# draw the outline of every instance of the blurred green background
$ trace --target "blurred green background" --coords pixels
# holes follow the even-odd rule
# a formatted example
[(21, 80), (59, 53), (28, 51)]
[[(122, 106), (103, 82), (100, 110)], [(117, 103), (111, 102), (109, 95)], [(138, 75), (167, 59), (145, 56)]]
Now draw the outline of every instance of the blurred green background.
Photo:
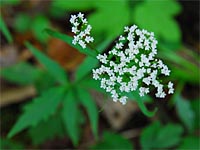
[[(1, 112), (1, 123), (0, 140), (1, 149), (114, 149), (199, 149), (199, 96), (200, 91), (199, 86), (200, 81), (199, 42), (199, 1), (153, 0), (143, 0), (139, 1), (127, 0), (47, 0), (0, 0), (0, 5), (1, 13), (0, 17), (1, 43), (0, 57), (1, 73), (1, 98), (0, 102)], [(90, 105), (90, 108), (84, 108), (82, 105), (77, 107), (76, 121), (71, 124), (68, 121), (66, 132), (66, 126), (60, 114), (62, 108), (59, 104), (57, 110), (49, 117), (37, 124), (33, 125), (22, 132), (11, 138), (7, 138), (7, 135), (20, 116), (31, 104), (32, 99), (51, 88), (58, 85), (56, 80), (50, 75), (27, 49), (24, 45), (25, 40), (31, 42), (33, 46), (39, 49), (53, 60), (59, 63), (68, 75), (71, 80), (86, 68), (90, 71), (90, 60), (85, 56), (64, 42), (49, 36), (43, 29), (50, 28), (56, 30), (65, 34), (72, 35), (69, 21), (70, 15), (79, 13), (77, 12), (83, 12), (92, 26), (92, 34), (96, 40), (93, 46), (103, 50), (105, 52), (112, 48), (116, 38), (123, 33), (123, 27), (135, 24), (140, 28), (154, 32), (158, 42), (158, 56), (168, 65), (171, 70), (171, 76), (168, 78), (175, 83), (175, 94), (164, 99), (157, 99), (151, 95), (142, 99), (135, 97), (140, 100), (144, 100), (148, 109), (158, 108), (157, 113), (152, 117), (145, 116), (138, 107), (134, 100), (129, 102), (125, 107), (111, 102), (108, 97), (99, 90), (94, 82), (90, 79), (92, 75), (88, 72), (85, 81), (85, 87), (91, 87), (90, 93), (93, 98), (94, 105)], [(93, 135), (90, 123), (90, 116), (86, 113), (89, 109), (95, 111), (98, 106), (98, 125), (94, 125), (98, 130), (98, 136)], [(35, 108), (35, 114), (39, 116), (43, 109), (49, 109), (53, 106), (48, 101), (43, 105), (46, 107)], [(65, 111), (71, 118), (75, 118), (73, 112), (70, 108)], [(28, 116), (30, 122), (34, 113)], [(78, 144), (73, 143), (77, 138)]]

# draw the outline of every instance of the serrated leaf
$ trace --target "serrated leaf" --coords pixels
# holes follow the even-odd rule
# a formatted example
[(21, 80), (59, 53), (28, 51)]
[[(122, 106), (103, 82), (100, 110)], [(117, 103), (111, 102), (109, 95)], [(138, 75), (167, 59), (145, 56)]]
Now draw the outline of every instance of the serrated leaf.
[(88, 91), (82, 88), (77, 88), (77, 96), (78, 96), (81, 103), (85, 108), (88, 114), (91, 125), (92, 130), (96, 138), (98, 134), (98, 110), (96, 105), (93, 99)]
[(101, 141), (95, 145), (91, 147), (93, 148), (90, 148), (96, 150), (103, 149), (101, 150), (106, 149), (117, 149), (132, 150), (134, 149), (133, 145), (129, 140), (124, 138), (124, 137), (119, 134), (114, 133), (110, 132), (104, 132), (103, 135), (102, 141)]
[(178, 115), (181, 120), (185, 125), (189, 131), (192, 131), (194, 128), (194, 113), (191, 107), (190, 101), (186, 100), (182, 97), (180, 96), (182, 95), (176, 94), (178, 95), (174, 96), (174, 100), (176, 103), (175, 102), (176, 108), (176, 110)]
[(143, 130), (141, 135), (140, 142), (142, 146), (142, 149), (155, 149), (160, 148), (162, 149), (167, 148), (171, 148), (169, 147), (175, 146), (180, 142), (182, 133), (183, 133), (183, 129), (180, 125), (174, 124), (168, 124), (164, 126), (160, 126), (162, 125), (158, 122), (154, 122), (154, 123), (149, 126), (148, 126)]
[(25, 110), (25, 111), (20, 117), (11, 130), (8, 134), (9, 139), (10, 138), (14, 136), (14, 135), (28, 127), (33, 126), (35, 126), (40, 122), (44, 120), (48, 119), (48, 117), (52, 115), (56, 110), (63, 97), (64, 92), (64, 88), (62, 87), (58, 87), (60, 88), (53, 88), (48, 90), (42, 94), (42, 96), (35, 98), (30, 104), (26, 105)]
[(92, 57), (96, 57), (97, 53), (93, 50), (92, 50), (87, 47), (84, 49), (80, 46), (78, 45), (73, 45), (72, 42), (73, 38), (65, 34), (60, 33), (49, 29), (45, 29), (45, 32), (53, 37), (54, 37), (61, 40), (65, 42), (71, 46), (76, 49), (80, 52), (87, 55)]
[[(180, 5), (176, 2), (171, 0), (166, 0), (164, 1), (145, 1), (142, 3), (141, 3), (135, 7), (133, 15), (133, 18), (136, 24), (141, 28), (147, 29), (147, 30), (155, 32), (156, 36), (169, 42), (176, 43), (180, 43), (181, 41), (181, 32), (175, 19), (173, 19), (174, 15), (178, 14), (179, 13), (181, 9)], [(158, 23), (159, 21), (159, 25)]]
[(4, 35), (9, 43), (12, 43), (13, 41), (13, 40), (12, 36), (5, 23), (1, 15), (0, 16), (0, 30)]
[(50, 118), (46, 121), (42, 122), (40, 122), (37, 126), (30, 128), (28, 132), (31, 138), (32, 142), (34, 145), (38, 145), (48, 140), (50, 140), (56, 137), (63, 137), (64, 135), (64, 130), (62, 126), (62, 122), (60, 116), (58, 116), (59, 114), (56, 115)]
[(66, 130), (70, 138), (75, 146), (77, 146), (79, 139), (79, 128), (80, 130), (79, 123), (79, 110), (77, 101), (74, 94), (72, 90), (69, 90), (64, 99), (63, 106), (62, 115), (62, 119), (64, 123), (65, 127)]
[(33, 54), (38, 60), (40, 63), (44, 65), (49, 73), (53, 76), (62, 84), (69, 84), (67, 79), (67, 75), (64, 70), (65, 69), (63, 69), (58, 65), (59, 64), (55, 62), (49, 58), (33, 46), (30, 43), (26, 42), (25, 44), (26, 46)]
[(19, 63), (14, 65), (6, 68), (2, 69), (0, 73), (1, 77), (2, 77), (7, 80), (11, 82), (13, 82), (21, 85), (32, 84), (37, 80), (41, 73), (41, 71), (35, 67), (25, 62), (21, 62)]

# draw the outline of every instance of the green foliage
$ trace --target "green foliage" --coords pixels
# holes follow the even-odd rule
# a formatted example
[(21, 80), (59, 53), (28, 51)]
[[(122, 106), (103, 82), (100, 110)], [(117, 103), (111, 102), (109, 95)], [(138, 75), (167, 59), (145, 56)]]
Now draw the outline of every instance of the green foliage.
[(24, 145), (20, 143), (9, 139), (1, 138), (0, 139), (0, 148), (1, 150), (12, 149), (20, 149), (20, 150), (24, 149)]
[[(80, 81), (79, 80), (84, 78), (84, 77), (90, 73), (91, 73), (92, 69), (94, 69), (96, 66), (97, 68), (98, 62), (99, 61), (95, 58), (88, 56), (87, 56), (81, 64), (80, 64), (75, 73), (75, 77), (76, 81)], [(107, 46), (108, 48), (108, 46), (111, 42), (112, 40), (111, 39), (107, 39), (98, 46), (97, 47), (97, 48), (100, 53), (104, 51)]]
[(11, 130), (8, 135), (9, 139), (10, 138), (19, 132), (30, 126), (35, 126), (39, 123), (44, 120), (47, 120), (49, 116), (51, 116), (57, 109), (57, 108), (63, 97), (64, 91), (65, 91), (64, 88), (60, 87), (58, 88), (52, 88), (43, 93), (42, 96), (35, 98), (30, 104), (26, 105), (25, 110), (25, 111), (20, 117), (17, 122)]
[(82, 11), (87, 10), (91, 8), (92, 8), (92, 1), (88, 1), (76, 0), (68, 0), (67, 3), (65, 1), (61, 0), (55, 0), (57, 1), (52, 1), (51, 5), (51, 9), (63, 10), (72, 11)]
[(17, 15), (14, 22), (14, 26), (15, 30), (21, 33), (23, 33), (29, 30), (29, 29), (31, 25), (32, 21), (29, 15), (25, 13), (21, 13), (17, 14)]
[(133, 144), (131, 142), (120, 135), (115, 133), (109, 132), (104, 132), (103, 135), (102, 141), (93, 146), (91, 149), (97, 150), (98, 148), (98, 150), (101, 149), (118, 149), (131, 150), (135, 149), (133, 148)]
[[(129, 25), (130, 17), (130, 11), (128, 3), (128, 1), (124, 0), (120, 1), (97, 1), (94, 3), (96, 11), (89, 16), (88, 19), (88, 20), (92, 27), (94, 27), (91, 31), (95, 38), (102, 37), (101, 41), (102, 40), (106, 37), (115, 38), (121, 34), (123, 30), (124, 26)], [(111, 8), (112, 6), (112, 10)]]
[(133, 18), (136, 24), (140, 27), (154, 32), (159, 38), (169, 42), (176, 43), (180, 43), (181, 41), (181, 33), (177, 22), (172, 18), (176, 15), (181, 12), (181, 8), (178, 2), (172, 0), (158, 1), (150, 1), (148, 0), (141, 3), (135, 7), (133, 14)]
[(68, 84), (67, 75), (64, 70), (65, 69), (63, 69), (55, 62), (49, 58), (33, 46), (30, 43), (26, 42), (25, 44), (26, 46), (33, 54), (38, 60), (38, 61), (44, 65), (49, 73), (53, 76), (62, 84)]
[(78, 102), (75, 96), (75, 92), (74, 94), (72, 90), (69, 90), (66, 95), (64, 99), (62, 111), (62, 119), (64, 123), (65, 127), (66, 130), (70, 138), (75, 146), (79, 145), (78, 144), (79, 138), (79, 118), (79, 113)]
[(187, 100), (182, 97), (181, 95), (177, 94), (174, 97), (175, 104), (176, 106), (176, 110), (179, 117), (184, 124), (190, 132), (191, 131), (194, 129), (194, 113), (191, 107), (190, 101)]
[(9, 43), (12, 43), (13, 41), (13, 40), (12, 36), (7, 27), (1, 15), (0, 16), (0, 30), (6, 38)]
[(98, 134), (98, 110), (96, 105), (89, 92), (82, 88), (77, 88), (77, 94), (79, 98), (80, 101), (85, 108), (87, 112), (91, 123), (91, 127), (93, 132), (96, 138)]
[(89, 77), (86, 78), (80, 82), (80, 84), (81, 86), (91, 90), (95, 90), (102, 93), (106, 94), (105, 90), (100, 87), (100, 81), (92, 79)]
[[(192, 50), (179, 51), (175, 52), (176, 51), (171, 51), (171, 49), (167, 48), (166, 45), (161, 45), (160, 43), (160, 47), (161, 51), (159, 53), (159, 57), (163, 59), (168, 61), (171, 69), (171, 78), (180, 79), (180, 80), (185, 82), (189, 82), (193, 84), (196, 84), (200, 82), (198, 73), (200, 70), (197, 64), (194, 63), (189, 60), (185, 59), (185, 58), (180, 56), (179, 53), (188, 53), (185, 55), (192, 55), (188, 52)], [(199, 63), (199, 58), (196, 58), (195, 56), (196, 54), (190, 58), (195, 62)], [(189, 72), (191, 73), (188, 73)]]
[(49, 29), (45, 29), (46, 33), (47, 33), (53, 37), (54, 37), (61, 40), (65, 42), (76, 49), (80, 52), (87, 55), (94, 57), (95, 57), (97, 53), (94, 51), (88, 48), (83, 49), (81, 46), (77, 45), (73, 45), (72, 42), (73, 38), (65, 34), (60, 33)]
[(48, 38), (48, 35), (44, 32), (43, 32), (46, 27), (47, 29), (50, 25), (50, 23), (48, 19), (48, 18), (42, 15), (37, 15), (39, 16), (36, 16), (33, 20), (31, 27), (32, 27), (32, 30), (35, 36), (39, 41), (43, 43), (47, 42)]
[(199, 129), (200, 125), (200, 119), (199, 121), (200, 117), (200, 106), (199, 108), (200, 104), (200, 100), (198, 99), (194, 99), (196, 100), (192, 100), (191, 103), (190, 101), (192, 109), (195, 115), (193, 116), (195, 116), (194, 121), (194, 127), (195, 129)]
[(41, 72), (40, 70), (25, 62), (21, 62), (19, 63), (14, 65), (3, 69), (1, 70), (0, 75), (5, 79), (11, 82), (13, 82), (21, 85), (32, 84), (34, 83), (39, 76)]
[(180, 142), (182, 133), (183, 133), (183, 129), (180, 125), (172, 124), (168, 124), (164, 126), (160, 126), (162, 125), (158, 122), (154, 122), (154, 123), (147, 127), (143, 130), (141, 136), (140, 141), (142, 148), (146, 150), (151, 149), (155, 149), (159, 148), (163, 149), (165, 148), (169, 148), (173, 146), (175, 146)]
[(182, 149), (187, 150), (185, 149), (192, 150), (196, 150), (200, 148), (200, 146), (199, 141), (200, 141), (199, 137), (191, 136), (187, 136), (189, 137), (184, 137), (179, 147), (178, 148), (178, 149)]
[(48, 140), (50, 140), (56, 137), (63, 137), (64, 135), (64, 130), (62, 125), (62, 121), (60, 115), (61, 114), (57, 114), (52, 117), (51, 117), (46, 121), (41, 122), (36, 126), (29, 129), (28, 132), (31, 138), (32, 142), (34, 145), (38, 145)]
[(144, 103), (149, 101), (153, 101), (152, 100), (149, 96), (140, 97), (138, 93), (139, 92), (132, 92), (128, 94), (128, 96), (130, 99), (135, 100), (138, 104), (139, 107), (146, 116), (150, 117), (154, 116), (157, 110), (157, 109), (156, 107), (153, 111), (149, 111), (146, 107)]
[(79, 80), (86, 76), (93, 68), (97, 67), (98, 63), (98, 60), (96, 58), (90, 57), (85, 58), (84, 60), (81, 64), (77, 69), (75, 73), (75, 76), (76, 80)]
[(56, 79), (47, 72), (45, 71), (41, 71), (40, 75), (36, 80), (34, 83), (34, 85), (38, 93), (41, 93), (47, 89), (48, 89), (56, 85)]
[(3, 6), (4, 5), (17, 5), (22, 1), (20, 0), (0, 0), (0, 4)]

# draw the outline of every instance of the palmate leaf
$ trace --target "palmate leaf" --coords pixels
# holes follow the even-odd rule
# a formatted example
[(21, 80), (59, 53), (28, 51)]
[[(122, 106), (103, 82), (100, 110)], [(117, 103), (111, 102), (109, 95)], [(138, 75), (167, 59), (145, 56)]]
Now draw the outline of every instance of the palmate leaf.
[(57, 114), (51, 117), (46, 121), (41, 122), (36, 126), (29, 129), (28, 132), (32, 141), (33, 144), (36, 145), (42, 144), (44, 142), (48, 140), (55, 139), (53, 138), (59, 137), (63, 137), (65, 133), (62, 125), (62, 121), (59, 113), (57, 113)]
[(178, 14), (181, 10), (181, 6), (177, 2), (172, 0), (158, 1), (153, 1), (147, 0), (137, 5), (134, 10), (133, 14), (133, 18), (136, 24), (142, 28), (152, 31), (156, 34), (156, 36), (169, 42), (176, 43), (180, 43), (181, 41), (181, 32), (177, 23), (173, 17)]
[(91, 25), (93, 28), (91, 31), (95, 38), (96, 39), (98, 39), (100, 36), (102, 41), (103, 40), (106, 38), (115, 38), (120, 35), (123, 31), (124, 26), (128, 25), (130, 22), (130, 13), (129, 4), (127, 0), (122, 0), (120, 1), (96, 1), (94, 2), (95, 10), (92, 14), (88, 16), (88, 21)]
[(46, 119), (53, 114), (56, 110), (63, 97), (63, 96), (65, 89), (62, 87), (57, 87), (59, 88), (54, 88), (50, 89), (43, 93), (41, 97), (36, 98), (29, 104), (25, 107), (25, 111), (20, 117), (17, 122), (13, 127), (9, 133), (8, 136), (10, 138), (19, 132), (30, 126), (35, 126), (40, 122)]
[(78, 101), (76, 99), (74, 94), (72, 90), (69, 90), (66, 95), (64, 99), (62, 112), (62, 119), (64, 123), (65, 128), (70, 138), (75, 146), (77, 146), (79, 139), (79, 118), (80, 120), (79, 115)]
[(86, 90), (82, 88), (77, 88), (77, 95), (81, 103), (85, 108), (88, 114), (91, 125), (92, 130), (95, 136), (96, 137), (97, 137), (98, 131), (98, 110), (96, 105), (94, 101), (90, 95), (90, 93)]
[(45, 32), (53, 37), (54, 37), (61, 40), (65, 42), (71, 46), (76, 49), (80, 52), (87, 55), (92, 57), (96, 57), (97, 53), (95, 51), (88, 48), (83, 49), (81, 46), (77, 45), (73, 45), (72, 42), (73, 38), (65, 34), (60, 33), (49, 29), (45, 29)]
[(4, 35), (8, 41), (9, 43), (13, 42), (13, 40), (12, 36), (7, 27), (1, 15), (0, 16), (0, 30)]
[(164, 126), (160, 126), (162, 125), (158, 122), (154, 122), (154, 123), (147, 127), (143, 130), (141, 135), (140, 142), (143, 150), (154, 149), (161, 148), (159, 149), (169, 148), (173, 146), (175, 146), (180, 142), (182, 133), (183, 133), (183, 129), (180, 125), (174, 124), (168, 124)]
[(25, 44), (26, 46), (33, 54), (38, 60), (40, 63), (44, 65), (49, 73), (62, 84), (67, 84), (65, 85), (70, 84), (67, 82), (69, 82), (67, 78), (67, 74), (65, 73), (64, 69), (63, 69), (58, 65), (59, 64), (55, 62), (49, 58), (33, 46), (30, 43), (26, 42)]

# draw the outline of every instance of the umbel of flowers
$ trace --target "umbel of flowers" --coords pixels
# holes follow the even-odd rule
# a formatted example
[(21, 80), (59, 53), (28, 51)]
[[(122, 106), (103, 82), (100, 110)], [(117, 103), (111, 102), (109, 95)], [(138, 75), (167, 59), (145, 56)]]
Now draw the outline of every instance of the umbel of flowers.
[[(118, 42), (115, 45), (108, 53), (100, 54), (97, 57), (101, 64), (99, 68), (93, 69), (93, 78), (96, 80), (100, 80), (101, 84), (101, 88), (105, 89), (111, 96), (116, 103), (118, 101), (125, 105), (128, 97), (126, 95), (130, 92), (138, 90), (140, 96), (144, 96), (144, 95), (149, 93), (151, 89), (156, 88), (156, 92), (155, 96), (159, 98), (164, 98), (167, 93), (170, 94), (174, 93), (173, 84), (171, 81), (164, 85), (159, 77), (162, 76), (170, 76), (170, 71), (166, 65), (161, 60), (156, 58), (157, 50), (157, 41), (154, 36), (154, 32), (149, 32), (145, 30), (140, 30), (136, 25), (132, 25), (134, 26), (124, 28), (124, 34), (119, 36)], [(93, 41), (93, 37), (90, 37), (89, 32), (86, 33), (85, 30), (89, 27), (88, 31), (91, 27), (87, 24), (87, 20), (83, 18), (83, 16), (80, 12), (77, 16), (72, 16), (70, 21), (73, 25), (72, 32), (76, 33), (75, 34), (73, 44), (79, 44), (84, 48), (86, 45), (82, 43), (88, 43)], [(78, 25), (85, 23), (83, 30), (76, 28), (73, 28), (77, 26), (76, 21), (80, 23)], [(87, 36), (88, 37), (92, 38), (92, 40), (86, 41)], [(79, 22), (82, 21), (82, 23)]]
[(72, 15), (70, 21), (73, 26), (72, 28), (72, 32), (76, 35), (74, 35), (74, 40), (72, 42), (75, 46), (78, 43), (82, 48), (86, 48), (86, 44), (94, 41), (94, 38), (90, 36), (90, 32), (92, 28), (91, 25), (88, 25), (88, 22), (86, 18), (84, 18), (84, 14), (80, 13), (76, 16), (77, 15)]

